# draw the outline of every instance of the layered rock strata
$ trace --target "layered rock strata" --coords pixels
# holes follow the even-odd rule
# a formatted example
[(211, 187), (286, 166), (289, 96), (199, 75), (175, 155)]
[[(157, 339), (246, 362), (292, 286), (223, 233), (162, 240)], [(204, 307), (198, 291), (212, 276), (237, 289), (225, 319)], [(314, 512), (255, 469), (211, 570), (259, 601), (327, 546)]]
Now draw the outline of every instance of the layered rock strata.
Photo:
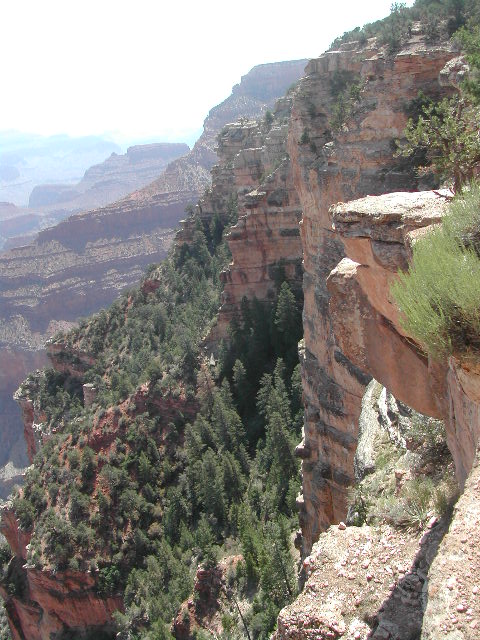
[[(414, 167), (393, 157), (394, 140), (401, 136), (407, 120), (408, 106), (420, 89), (429, 95), (438, 96), (448, 90), (439, 85), (438, 74), (454, 55), (448, 46), (426, 46), (422, 37), (415, 29), (407, 46), (395, 56), (389, 56), (371, 40), (362, 48), (356, 42), (345, 45), (338, 51), (330, 51), (310, 62), (296, 92), (292, 113), (288, 145), (295, 186), (303, 212), (301, 231), (304, 261), (304, 328), (305, 348), (301, 358), (305, 409), (305, 432), (302, 447), (303, 494), (299, 497), (300, 519), (303, 536), (303, 553), (307, 554), (321, 531), (345, 516), (347, 491), (353, 480), (353, 457), (355, 452), (360, 405), (368, 375), (349, 359), (335, 342), (326, 281), (329, 273), (345, 255), (341, 240), (331, 227), (329, 208), (334, 203), (366, 195), (419, 188)], [(359, 99), (346, 111), (345, 122), (336, 128), (332, 123), (332, 114), (339, 101), (333, 88), (341, 77), (357, 84), (360, 90)]]
[(462, 487), (471, 470), (480, 436), (480, 373), (475, 365), (451, 357), (448, 362), (433, 362), (424, 355), (409, 335), (405, 336), (397, 309), (391, 298), (390, 287), (399, 270), (407, 267), (411, 244), (420, 234), (428, 233), (428, 226), (439, 222), (446, 209), (451, 194), (443, 190), (417, 193), (396, 193), (384, 196), (370, 197), (333, 207), (331, 211), (334, 226), (344, 243), (347, 255), (329, 275), (327, 284), (330, 295), (329, 311), (333, 320), (336, 343), (350, 360), (363, 371), (372, 375), (390, 389), (395, 396), (422, 413), (445, 420), (447, 441), (455, 463), (457, 479)]
[(169, 163), (179, 157), (187, 154), (190, 150), (187, 144), (180, 143), (156, 143), (145, 145), (137, 145), (128, 148), (126, 154), (118, 154), (114, 152), (103, 162), (87, 169), (81, 181), (75, 185), (54, 185), (50, 184), (40, 185), (34, 188), (29, 198), (29, 208), (37, 209), (44, 213), (50, 210), (60, 210), (66, 214), (107, 205), (152, 182), (159, 176)]
[[(224, 225), (229, 221), (229, 216), (237, 214), (238, 220), (226, 237), (233, 259), (222, 275), (223, 291), (218, 319), (206, 342), (213, 347), (228, 336), (228, 327), (234, 315), (239, 314), (242, 298), (270, 301), (275, 298), (279, 280), (285, 277), (294, 290), (300, 293), (302, 273), (299, 224), (301, 217), (301, 207), (293, 184), (291, 166), (288, 160), (286, 145), (292, 98), (288, 96), (278, 101), (269, 119), (241, 122), (226, 126), (219, 137), (218, 153), (220, 161), (212, 170), (212, 186), (198, 204), (195, 214), (208, 223), (217, 216)], [(191, 240), (193, 218), (185, 221), (176, 241), (180, 243)]]
[(12, 640), (44, 640), (54, 637), (61, 637), (67, 629), (72, 633), (82, 634), (86, 628), (92, 633), (98, 633), (100, 637), (107, 631), (113, 632), (112, 613), (122, 609), (123, 604), (120, 596), (100, 597), (96, 590), (96, 579), (88, 573), (71, 571), (55, 572), (40, 571), (33, 568), (26, 570), (21, 561), (17, 559), (10, 564), (8, 578), (15, 582), (21, 592), (12, 594), (7, 592), (4, 587), (0, 587), (0, 593), (6, 601), (6, 610), (9, 622)]
[[(0, 358), (11, 360), (19, 353), (18, 362), (5, 370), (5, 378), (0, 377), (0, 405), (7, 407), (0, 422), (0, 440), (18, 443), (21, 437), (21, 420), (10, 395), (30, 370), (44, 364), (43, 343), (58, 329), (111, 303), (121, 290), (138, 282), (146, 266), (163, 260), (173, 238), (173, 230), (183, 216), (187, 205), (195, 203), (210, 183), (210, 170), (217, 158), (215, 151), (216, 138), (223, 126), (241, 116), (256, 117), (273, 107), (276, 101), (302, 74), (306, 60), (261, 65), (254, 68), (234, 88), (230, 97), (211, 110), (204, 124), (204, 132), (189, 154), (170, 163), (162, 175), (151, 184), (108, 206), (74, 216), (54, 227), (41, 232), (35, 243), (0, 254)], [(0, 460), (0, 464), (8, 460), (10, 448), (5, 448), (5, 461)], [(138, 153), (133, 148), (129, 155)]]

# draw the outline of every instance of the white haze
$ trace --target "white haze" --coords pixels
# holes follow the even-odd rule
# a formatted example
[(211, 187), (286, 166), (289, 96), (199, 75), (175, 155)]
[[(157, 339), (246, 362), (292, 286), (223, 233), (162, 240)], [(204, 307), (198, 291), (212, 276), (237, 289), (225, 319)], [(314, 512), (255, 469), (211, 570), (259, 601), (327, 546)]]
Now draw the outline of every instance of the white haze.
[(335, 37), (352, 28), (383, 17), (389, 13), (390, 0), (316, 2), (304, 0), (288, 1), (243, 0), (237, 3), (215, 0), (200, 1), (130, 0), (16, 0), (0, 2), (0, 58), (2, 62), (0, 113), (0, 130), (15, 129), (43, 134), (66, 133), (71, 135), (108, 134), (120, 142), (130, 139), (194, 140), (210, 108), (228, 96), (233, 85), (256, 64), (284, 60), (314, 57), (326, 49)]

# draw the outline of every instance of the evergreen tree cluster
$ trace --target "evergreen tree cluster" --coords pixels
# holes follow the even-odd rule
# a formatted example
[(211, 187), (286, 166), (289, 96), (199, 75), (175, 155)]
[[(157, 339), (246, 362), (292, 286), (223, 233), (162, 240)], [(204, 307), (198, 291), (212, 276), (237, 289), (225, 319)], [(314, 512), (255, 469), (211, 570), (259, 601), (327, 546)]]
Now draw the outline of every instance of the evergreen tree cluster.
[[(279, 609), (294, 598), (295, 585), (291, 538), (296, 524), (295, 499), (301, 479), (293, 448), (300, 438), (302, 415), (297, 345), (301, 335), (301, 299), (292, 292), (280, 269), (276, 296), (270, 302), (244, 301), (215, 364), (204, 358), (200, 344), (216, 316), (219, 304), (220, 272), (231, 258), (224, 240), (224, 225), (217, 216), (209, 225), (194, 216), (192, 242), (175, 247), (161, 267), (151, 269), (147, 279), (159, 282), (155, 291), (134, 290), (71, 333), (58, 338), (71, 353), (85, 352), (95, 357), (81, 379), (48, 370), (27, 381), (37, 409), (45, 413), (51, 434), (27, 475), (25, 487), (13, 502), (22, 527), (33, 532), (28, 561), (38, 566), (95, 572), (100, 594), (124, 593), (126, 611), (116, 615), (120, 637), (131, 640), (171, 638), (171, 621), (181, 602), (191, 594), (197, 565), (212, 566), (233, 550), (244, 555), (224, 597), (249, 602), (243, 621), (234, 608), (224, 633), (267, 639), (274, 626)], [(189, 421), (181, 414), (167, 424), (154, 399), (168, 396), (198, 405), (197, 417)], [(84, 408), (81, 397), (83, 382), (92, 382), (99, 392), (92, 406)], [(145, 410), (139, 411), (134, 398), (140, 386), (146, 387)]]

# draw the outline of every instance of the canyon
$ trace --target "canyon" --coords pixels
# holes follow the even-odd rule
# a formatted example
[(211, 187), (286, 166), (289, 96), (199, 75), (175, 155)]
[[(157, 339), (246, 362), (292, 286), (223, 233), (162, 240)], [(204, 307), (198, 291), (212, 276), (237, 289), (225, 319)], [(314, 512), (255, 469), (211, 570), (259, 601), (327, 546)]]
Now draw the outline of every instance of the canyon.
[[(419, 178), (414, 165), (395, 156), (393, 141), (401, 136), (419, 90), (436, 99), (454, 92), (443, 69), (459, 54), (451, 44), (428, 44), (420, 24), (414, 24), (408, 42), (393, 56), (372, 37), (365, 42), (347, 42), (309, 62), (299, 83), (266, 116), (226, 125), (235, 110), (230, 103), (211, 112), (202, 137), (188, 156), (175, 161), (155, 183), (109, 207), (77, 216), (42, 234), (35, 263), (65, 260), (65, 272), (89, 268), (102, 254), (110, 271), (119, 251), (98, 239), (120, 233), (118, 243), (135, 242), (130, 230), (141, 222), (150, 241), (161, 212), (169, 231), (184, 204), (199, 201), (176, 235), (177, 247), (193, 243), (197, 221), (229, 223), (235, 209), (238, 219), (227, 236), (232, 261), (221, 276), (223, 288), (219, 313), (203, 344), (206, 357), (214, 360), (245, 298), (268, 302), (274, 299), (279, 271), (295, 293), (304, 297), (303, 320), (304, 337), (299, 349), (305, 414), (302, 441), (295, 450), (302, 467), (302, 490), (297, 498), (300, 531), (294, 542), (301, 552), (303, 592), (279, 616), (275, 640), (349, 639), (406, 640), (412, 637), (474, 639), (480, 629), (478, 532), (480, 377), (476, 367), (452, 357), (446, 362), (431, 361), (404, 330), (390, 295), (390, 283), (409, 265), (412, 244), (444, 215), (451, 193), (434, 188), (432, 174)], [(389, 526), (354, 526), (348, 511), (351, 487), (382, 469), (378, 451), (368, 460), (375, 438), (398, 449), (390, 474), (396, 492), (407, 480), (411, 458), (423, 469), (429, 466), (409, 443), (402, 417), (413, 413), (444, 421), (450, 458), (444, 460), (463, 492), (451, 518), (425, 518), (414, 533)], [(2, 529), (16, 557), (9, 565), (10, 576), (22, 575), (23, 593), (3, 593), (13, 638), (44, 640), (67, 630), (109, 630), (112, 611), (123, 607), (122, 601), (100, 595), (91, 573), (54, 572), (25, 564), (29, 539), (9, 505), (2, 512)], [(39, 296), (24, 282), (7, 296), (12, 309), (21, 309), (24, 321), (14, 317), (15, 332), (25, 343), (46, 335), (53, 322), (72, 321), (76, 307), (68, 318), (52, 316), (59, 293), (66, 300), (74, 290), (87, 297), (84, 274), (78, 282), (63, 280)], [(52, 365), (69, 378), (81, 380), (92, 355), (57, 339), (49, 348)], [(18, 398), (22, 406), (30, 457), (48, 438), (43, 415), (35, 413), (35, 390), (23, 386)], [(331, 126), (338, 98), (334, 86), (340, 77), (354, 79), (362, 89), (340, 127)], [(231, 95), (241, 105), (257, 82), (266, 90), (281, 88), (270, 66), (256, 68)], [(174, 621), (176, 637), (189, 637), (188, 625), (197, 623), (198, 609), (188, 600)], [(197, 409), (180, 392), (177, 403), (161, 405), (166, 422), (179, 411), (193, 417)], [(102, 285), (112, 293), (124, 286), (126, 275), (104, 275), (93, 288), (106, 305)], [(113, 408), (106, 417), (97, 418), (92, 434), (104, 448), (102, 425), (120, 426)], [(125, 270), (139, 278), (141, 264), (124, 247)], [(26, 255), (16, 253), (4, 265), (12, 281)], [(148, 296), (157, 286), (154, 272), (143, 281), (142, 293)], [(257, 104), (245, 116), (266, 114), (264, 93)], [(196, 583), (221, 582), (222, 577), (199, 572)], [(174, 235), (164, 232), (155, 241), (165, 252)], [(134, 404), (141, 414), (148, 386), (138, 391)], [(214, 161), (214, 137), (218, 134), (218, 163), (209, 171)], [(424, 474), (437, 482), (434, 463)], [(84, 404), (91, 404), (90, 389), (84, 387)], [(7, 323), (5, 336), (14, 331)], [(367, 422), (376, 435), (368, 435)], [(388, 425), (381, 436), (379, 425)]]
[(100, 136), (95, 135), (76, 137), (60, 134), (47, 136), (11, 130), (1, 130), (0, 135), (0, 201), (12, 203), (18, 207), (26, 207), (31, 193), (35, 186), (54, 180), (64, 183), (73, 183), (79, 180), (88, 167), (101, 162), (112, 153), (120, 153), (120, 147), (115, 143)]
[[(0, 456), (0, 465), (6, 465), (12, 455), (15, 468), (26, 466), (20, 415), (12, 396), (15, 389), (29, 371), (45, 366), (47, 362), (43, 345), (56, 331), (70, 326), (77, 320), (111, 304), (122, 290), (137, 283), (148, 264), (161, 262), (173, 240), (174, 232), (188, 205), (194, 204), (210, 184), (210, 170), (216, 159), (216, 136), (226, 124), (241, 117), (260, 116), (302, 75), (306, 60), (260, 65), (255, 67), (233, 88), (231, 96), (211, 110), (205, 121), (202, 135), (188, 154), (169, 163), (158, 178), (146, 186), (107, 206), (74, 215), (53, 227), (41, 231), (33, 243), (4, 252), (0, 256), (0, 360), (3, 364), (0, 382), (0, 404), (2, 411), (0, 438), (5, 445)], [(152, 169), (148, 154), (159, 151), (162, 158), (169, 153), (179, 154), (186, 150), (182, 144), (172, 150), (168, 144), (166, 149), (131, 149), (125, 158), (115, 157), (86, 173), (84, 195), (90, 193), (86, 186), (108, 179), (110, 169), (118, 175), (118, 164), (127, 165), (123, 175), (128, 186), (128, 163), (135, 159), (141, 163), (147, 154), (145, 177), (151, 176)], [(1, 494), (5, 498), (12, 484), (7, 483)]]
[(157, 178), (170, 162), (191, 150), (186, 144), (174, 143), (156, 143), (147, 145), (139, 145), (128, 148), (125, 154), (112, 153), (106, 160), (87, 169), (81, 181), (76, 184), (41, 184), (34, 187), (30, 195), (27, 207), (20, 208), (5, 202), (4, 207), (0, 207), (0, 212), (5, 209), (9, 218), (0, 224), (0, 248), (6, 250), (25, 245), (32, 242), (39, 231), (52, 226), (74, 213), (103, 207), (145, 186)]

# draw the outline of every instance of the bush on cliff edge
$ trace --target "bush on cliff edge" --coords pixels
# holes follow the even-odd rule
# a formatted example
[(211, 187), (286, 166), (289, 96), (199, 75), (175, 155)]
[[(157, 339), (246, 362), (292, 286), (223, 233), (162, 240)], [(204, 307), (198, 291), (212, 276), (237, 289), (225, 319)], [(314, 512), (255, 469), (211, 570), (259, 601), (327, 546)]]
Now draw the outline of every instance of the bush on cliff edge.
[(452, 201), (442, 224), (414, 244), (412, 264), (406, 273), (402, 273), (392, 287), (392, 295), (402, 314), (402, 322), (404, 330), (417, 341), (429, 355), (439, 358), (454, 354), (463, 359), (478, 359), (480, 352), (480, 185), (476, 183), (469, 186)]

